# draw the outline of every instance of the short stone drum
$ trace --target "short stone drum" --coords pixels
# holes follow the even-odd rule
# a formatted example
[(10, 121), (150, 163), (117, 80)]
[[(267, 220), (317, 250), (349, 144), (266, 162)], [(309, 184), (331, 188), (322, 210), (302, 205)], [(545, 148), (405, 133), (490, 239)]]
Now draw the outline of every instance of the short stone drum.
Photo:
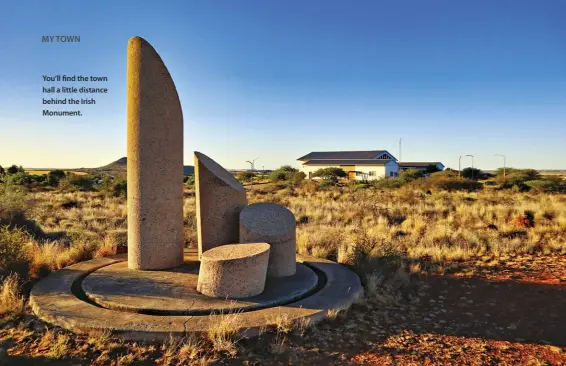
[(272, 203), (255, 203), (244, 208), (240, 213), (240, 243), (261, 242), (268, 242), (271, 246), (270, 255), (267, 275), (271, 277), (280, 277), (291, 276), (296, 273), (296, 221), (292, 212), (286, 208), (280, 205)]
[(218, 298), (243, 298), (258, 295), (264, 291), (270, 250), (270, 245), (266, 243), (253, 243), (249, 244), (231, 244), (219, 246), (204, 252), (201, 256), (200, 268), (197, 287), (197, 291), (207, 296)]

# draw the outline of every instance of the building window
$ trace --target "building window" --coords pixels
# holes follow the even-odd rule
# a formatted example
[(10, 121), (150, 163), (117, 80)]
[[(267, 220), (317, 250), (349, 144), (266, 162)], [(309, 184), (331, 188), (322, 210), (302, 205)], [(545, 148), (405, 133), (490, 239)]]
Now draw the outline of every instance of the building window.
[(394, 176), (394, 172), (390, 172), (390, 177), (393, 177)]
[(375, 176), (376, 174), (376, 172), (374, 171), (370, 171), (369, 174), (369, 176)]

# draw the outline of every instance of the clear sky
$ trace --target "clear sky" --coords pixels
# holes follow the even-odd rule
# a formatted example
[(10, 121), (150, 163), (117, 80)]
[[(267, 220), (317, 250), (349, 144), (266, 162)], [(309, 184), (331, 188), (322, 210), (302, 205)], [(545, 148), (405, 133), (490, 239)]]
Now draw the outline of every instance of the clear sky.
[[(17, 164), (26, 167), (97, 167), (126, 155), (126, 47), (129, 38), (137, 34), (148, 40), (161, 55), (178, 88), (184, 114), (185, 144), (185, 164), (192, 164), (192, 151), (199, 150), (228, 168), (245, 168), (247, 160), (259, 157), (255, 167), (275, 168), (284, 164), (296, 165), (296, 158), (312, 151), (387, 149), (398, 158), (398, 138), (403, 138), (402, 161), (442, 161), (446, 166), (457, 168), (459, 155), (474, 154), (476, 167), (493, 170), (503, 162), (492, 154), (506, 154), (508, 166), (566, 170), (566, 2), (561, 0), (379, 1), (192, 1), (122, 0), (118, 1), (4, 0), (0, 12), (0, 165)], [(97, 106), (82, 106), (83, 117), (42, 117), (42, 75), (73, 74), (108, 76), (109, 95), (97, 97)], [(43, 35), (80, 35), (81, 43), (41, 43)], [(462, 158), (463, 166), (470, 163), (470, 158)]]

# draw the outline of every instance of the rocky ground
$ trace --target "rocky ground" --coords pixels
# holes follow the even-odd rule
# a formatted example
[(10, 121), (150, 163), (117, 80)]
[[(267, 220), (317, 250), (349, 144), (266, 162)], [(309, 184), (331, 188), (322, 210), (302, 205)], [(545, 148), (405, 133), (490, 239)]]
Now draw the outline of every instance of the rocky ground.
[(277, 332), (266, 333), (257, 339), (236, 341), (234, 347), (215, 351), (202, 344), (136, 344), (118, 341), (103, 335), (77, 336), (52, 329), (48, 331), (30, 315), (3, 325), (0, 331), (0, 363), (17, 364), (184, 364), (198, 363), (263, 365), (272, 364), (335, 365), (348, 364), (403, 365), (561, 365), (566, 363), (566, 255), (522, 255), (513, 257), (484, 259), (415, 269), (409, 284), (402, 288), (386, 288), (375, 296), (331, 320), (306, 330), (281, 329)]

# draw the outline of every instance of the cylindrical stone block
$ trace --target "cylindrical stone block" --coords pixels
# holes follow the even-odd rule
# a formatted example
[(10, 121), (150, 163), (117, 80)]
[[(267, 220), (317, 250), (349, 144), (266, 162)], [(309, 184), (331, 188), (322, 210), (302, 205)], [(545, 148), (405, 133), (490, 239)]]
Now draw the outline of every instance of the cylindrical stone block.
[(266, 243), (253, 243), (249, 244), (231, 244), (216, 247), (203, 253), (201, 257), (197, 291), (207, 296), (218, 298), (243, 298), (257, 295), (263, 292), (265, 286), (268, 263), (269, 259), (270, 245)]
[(228, 244), (237, 243), (239, 239), (239, 216), (241, 209), (247, 205), (247, 201), (245, 188), (238, 182), (232, 174), (206, 155), (196, 151), (194, 155), (195, 173), (195, 185), (196, 195), (198, 247), (199, 255), (215, 247)]
[(174, 83), (165, 65), (153, 47), (141, 37), (132, 37), (128, 44), (127, 79), (127, 141), (128, 217), (128, 265), (130, 269), (151, 270), (164, 269), (180, 265), (183, 261), (183, 122), (181, 106)]
[(295, 217), (291, 211), (280, 205), (272, 203), (255, 203), (244, 208), (240, 214), (240, 243), (259, 242), (266, 242), (271, 245), (269, 262), (267, 275), (273, 277), (281, 277), (294, 275), (296, 272), (296, 222)]

